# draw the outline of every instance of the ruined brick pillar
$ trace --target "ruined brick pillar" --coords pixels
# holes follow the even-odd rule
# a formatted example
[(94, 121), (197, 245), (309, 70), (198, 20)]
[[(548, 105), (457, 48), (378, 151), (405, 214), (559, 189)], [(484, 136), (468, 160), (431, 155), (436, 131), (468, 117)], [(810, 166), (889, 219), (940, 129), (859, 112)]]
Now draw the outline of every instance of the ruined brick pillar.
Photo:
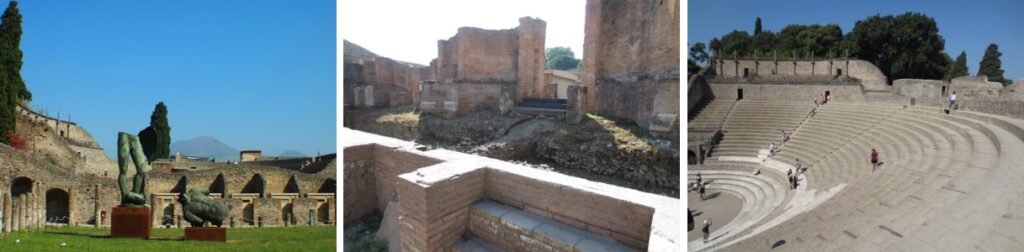
[(517, 79), (519, 91), (515, 98), (516, 103), (520, 103), (524, 97), (542, 97), (544, 88), (545, 42), (545, 38), (546, 22), (539, 19), (527, 17), (519, 18), (520, 25), (517, 27), (518, 33)]
[(25, 214), (26, 210), (27, 200), (26, 194), (21, 194), (23, 195), (18, 196), (17, 219), (17, 226), (15, 231), (24, 230), (26, 222), (25, 223), (26, 218)]
[(595, 112), (597, 108), (596, 104), (599, 102), (596, 98), (596, 75), (600, 72), (597, 54), (602, 50), (601, 45), (601, 31), (603, 19), (602, 7), (604, 0), (587, 0), (586, 6), (585, 23), (585, 31), (583, 55), (582, 61), (581, 84), (588, 90), (586, 97), (585, 112)]
[(567, 88), (567, 105), (566, 118), (567, 122), (575, 124), (581, 122), (586, 113), (584, 107), (586, 103), (587, 88), (579, 85), (569, 85)]

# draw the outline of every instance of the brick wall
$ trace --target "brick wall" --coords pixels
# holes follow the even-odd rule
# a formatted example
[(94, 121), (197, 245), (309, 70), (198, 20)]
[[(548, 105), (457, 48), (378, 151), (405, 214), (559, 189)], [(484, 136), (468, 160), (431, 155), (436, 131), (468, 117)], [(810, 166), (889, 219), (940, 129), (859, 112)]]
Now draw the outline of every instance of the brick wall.
[(344, 151), (345, 158), (344, 167), (344, 180), (343, 184), (344, 188), (344, 220), (346, 223), (350, 221), (355, 220), (373, 211), (376, 207), (377, 202), (376, 193), (376, 178), (373, 167), (374, 160), (372, 155), (373, 151), (373, 146), (348, 147)]
[(481, 198), (483, 195), (487, 169), (477, 169), (472, 171), (424, 186), (416, 182), (405, 179), (400, 179), (399, 192), (399, 202), (400, 226), (399, 230), (402, 242), (402, 249), (406, 251), (441, 251), (462, 237), (463, 233), (468, 229), (469, 215), (469, 205)]

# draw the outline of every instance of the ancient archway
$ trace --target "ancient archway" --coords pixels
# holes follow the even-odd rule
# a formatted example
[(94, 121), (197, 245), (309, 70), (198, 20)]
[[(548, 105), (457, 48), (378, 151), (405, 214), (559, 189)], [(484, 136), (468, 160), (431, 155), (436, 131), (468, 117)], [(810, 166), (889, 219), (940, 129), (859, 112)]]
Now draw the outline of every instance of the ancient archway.
[(54, 188), (47, 191), (45, 200), (46, 208), (45, 219), (47, 223), (58, 223), (65, 224), (69, 223), (69, 197), (66, 191), (58, 188)]
[(222, 197), (226, 197), (227, 196), (226, 187), (226, 183), (223, 174), (219, 174), (211, 184), (209, 187), (210, 193), (221, 193)]
[(184, 193), (186, 192), (187, 182), (187, 176), (182, 176), (171, 190), (170, 192), (173, 193)]
[(265, 182), (262, 176), (258, 173), (253, 175), (253, 176), (247, 183), (243, 188), (242, 193), (257, 193), (262, 198), (265, 191)]
[(284, 188), (284, 193), (301, 193), (295, 176), (291, 176)]
[(33, 182), (30, 178), (24, 177), (18, 177), (13, 180), (11, 184), (10, 190), (12, 197), (17, 197), (27, 193), (31, 193), (33, 188)]
[(329, 203), (325, 202), (326, 203), (321, 203), (320, 207), (318, 207), (317, 214), (318, 222), (325, 224), (329, 224), (330, 219), (329, 212), (330, 212)]
[(317, 192), (320, 193), (336, 193), (336, 180), (332, 179), (328, 178), (330, 179), (326, 179)]

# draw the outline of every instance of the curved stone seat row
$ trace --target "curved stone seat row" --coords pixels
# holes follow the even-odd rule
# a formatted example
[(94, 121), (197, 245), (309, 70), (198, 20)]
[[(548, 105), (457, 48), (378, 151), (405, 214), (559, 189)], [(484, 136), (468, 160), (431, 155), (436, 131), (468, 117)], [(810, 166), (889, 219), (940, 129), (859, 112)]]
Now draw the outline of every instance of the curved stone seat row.
[[(808, 189), (819, 192), (842, 184), (844, 189), (817, 206), (782, 223), (716, 248), (728, 251), (766, 250), (777, 244), (787, 250), (856, 250), (975, 250), (987, 246), (1003, 250), (1022, 246), (1020, 237), (1005, 235), (988, 238), (969, 233), (998, 234), (1008, 227), (1024, 230), (1024, 223), (1008, 222), (1018, 216), (1024, 218), (1024, 196), (1012, 185), (1024, 177), (1024, 171), (1012, 168), (1024, 163), (1024, 140), (1024, 120), (1015, 119), (977, 113), (956, 111), (950, 115), (943, 114), (940, 108), (913, 106), (831, 103), (818, 109), (818, 113), (799, 127), (772, 160), (792, 164), (798, 158), (810, 168), (807, 173)], [(778, 132), (765, 132), (762, 137), (733, 138), (735, 146), (755, 145), (760, 139), (778, 139)], [(873, 174), (868, 159), (871, 147), (877, 149), (884, 164)], [(721, 148), (740, 155), (743, 148)], [(976, 219), (991, 225), (970, 224)], [(990, 181), (1007, 181), (1002, 186)]]
[(711, 165), (701, 170), (692, 170), (687, 173), (689, 183), (694, 183), (696, 173), (701, 173), (709, 193), (717, 192), (733, 194), (740, 198), (743, 202), (742, 209), (736, 217), (731, 220), (717, 220), (715, 225), (725, 225), (715, 231), (720, 235), (715, 236), (712, 241), (706, 244), (699, 240), (688, 243), (690, 251), (716, 245), (733, 237), (763, 221), (784, 203), (787, 197), (787, 190), (785, 182), (779, 180), (781, 176), (770, 171), (765, 171), (760, 175), (753, 175), (751, 171), (758, 165), (751, 164), (731, 168), (715, 165)]

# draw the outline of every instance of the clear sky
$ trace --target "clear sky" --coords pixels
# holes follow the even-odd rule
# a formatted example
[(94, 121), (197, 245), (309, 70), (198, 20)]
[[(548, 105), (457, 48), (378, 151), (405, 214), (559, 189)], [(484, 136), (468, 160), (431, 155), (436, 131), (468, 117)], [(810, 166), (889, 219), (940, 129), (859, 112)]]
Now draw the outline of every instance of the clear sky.
[(458, 28), (467, 26), (488, 29), (512, 29), (519, 25), (518, 19), (527, 16), (539, 18), (546, 22), (545, 47), (570, 47), (578, 58), (582, 58), (586, 0), (563, 0), (553, 1), (533, 0), (511, 1), (445, 0), (437, 1), (420, 1), (416, 0), (394, 1), (340, 0), (340, 31), (345, 39), (357, 44), (379, 55), (393, 59), (426, 65), (438, 55), (437, 41), (450, 38), (456, 34)]
[(22, 75), (33, 96), (32, 107), (47, 110), (50, 115), (60, 114), (63, 119), (70, 113), (73, 120), (91, 132), (110, 157), (116, 155), (116, 135), (120, 130), (136, 134), (148, 125), (150, 116), (157, 102), (163, 101), (168, 107), (172, 141), (186, 140), (199, 136), (212, 136), (237, 149), (261, 149), (265, 155), (276, 155), (285, 150), (296, 150), (309, 155), (336, 152), (336, 10), (334, 1), (233, 0), (141, 1), (125, 0), (121, 1), (20, 1), (19, 9), (23, 17), (23, 34), (21, 45), (24, 55)]
[(976, 75), (983, 52), (990, 43), (996, 43), (999, 47), (1005, 78), (1016, 81), (1024, 76), (1024, 23), (1024, 1), (1013, 0), (993, 1), (989, 0), (971, 1), (893, 1), (876, 0), (854, 1), (800, 1), (792, 0), (770, 1), (691, 0), (688, 5), (688, 45), (698, 42), (708, 43), (712, 38), (721, 36), (733, 30), (741, 30), (752, 33), (756, 17), (761, 17), (763, 29), (776, 32), (789, 24), (838, 24), (845, 34), (851, 30), (855, 22), (875, 14), (888, 15), (898, 15), (909, 11), (920, 12), (935, 19), (941, 36), (946, 40), (945, 49), (955, 59), (961, 51), (966, 51), (970, 75)]

